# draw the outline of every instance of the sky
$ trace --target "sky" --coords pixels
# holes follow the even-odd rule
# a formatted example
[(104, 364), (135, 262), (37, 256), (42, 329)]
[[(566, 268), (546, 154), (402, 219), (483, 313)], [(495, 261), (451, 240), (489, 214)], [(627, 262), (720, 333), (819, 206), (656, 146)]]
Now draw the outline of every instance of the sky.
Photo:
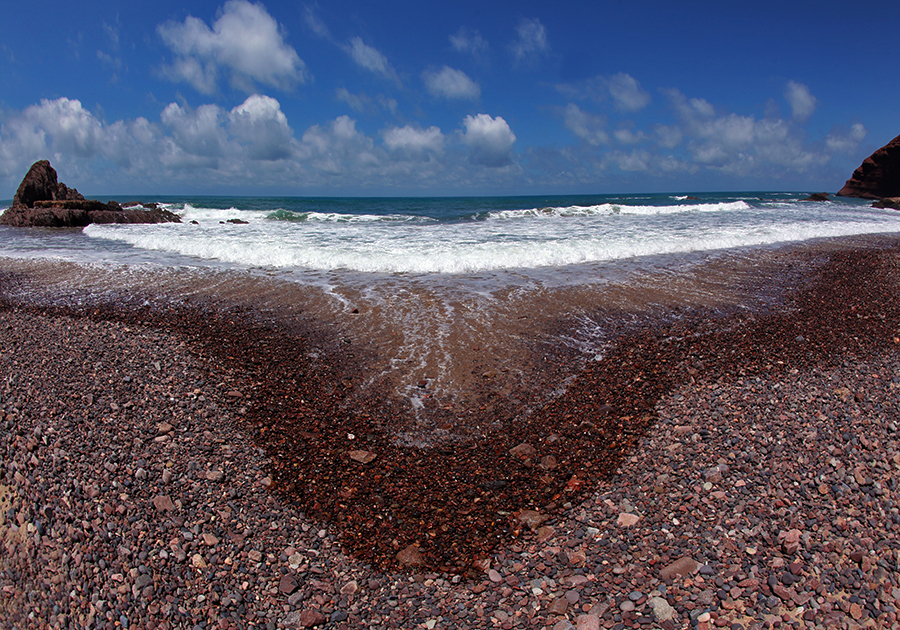
[(0, 199), (10, 199), (33, 161), (49, 158), (63, 182), (87, 195), (188, 195), (408, 196), (740, 191), (837, 191), (865, 157), (900, 133), (900, 49), (893, 44), (900, 22), (900, 2), (879, 0), (861, 3), (793, 0), (734, 2), (620, 0), (421, 3), (417, 2), (192, 0), (143, 2), (50, 0), (43, 3), (5, 2), (0, 10), (5, 35), (0, 40)]

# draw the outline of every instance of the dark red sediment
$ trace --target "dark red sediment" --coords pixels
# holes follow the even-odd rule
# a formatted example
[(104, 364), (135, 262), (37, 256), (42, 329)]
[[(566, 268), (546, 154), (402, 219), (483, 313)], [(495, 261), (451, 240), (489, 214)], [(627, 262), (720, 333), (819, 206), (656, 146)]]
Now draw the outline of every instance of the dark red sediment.
[[(656, 421), (656, 404), (671, 391), (700, 379), (732, 380), (757, 375), (776, 377), (789, 371), (832, 365), (848, 355), (867, 356), (896, 348), (900, 319), (897, 290), (900, 285), (900, 253), (894, 240), (877, 247), (837, 247), (796, 256), (791, 272), (804, 281), (782, 295), (777, 306), (751, 313), (695, 310), (675, 316), (648, 317), (622, 326), (613, 348), (600, 360), (586, 363), (560, 396), (536, 405), (527, 381), (505, 399), (486, 391), (468, 410), (453, 409), (453, 401), (431, 400), (429, 413), (434, 425), (467, 423), (456, 439), (428, 448), (398, 446), (394, 431), (406, 408), (389, 387), (358, 388), (373, 357), (365, 345), (328, 337), (311, 322), (273, 323), (235, 307), (209, 303), (144, 307), (139, 299), (113, 300), (90, 298), (81, 306), (18, 302), (16, 284), (31, 281), (8, 271), (0, 276), (0, 295), (4, 309), (145, 326), (178, 333), (214, 372), (222, 365), (235, 374), (231, 404), (237, 428), (249, 434), (271, 459), (272, 490), (307, 516), (328, 526), (351, 555), (380, 569), (434, 570), (477, 574), (492, 551), (553, 521), (611, 477)], [(564, 374), (575, 358), (566, 349), (543, 347), (535, 330), (533, 369), (546, 384), (548, 374)], [(595, 318), (626, 322), (622, 314), (596, 312)]]

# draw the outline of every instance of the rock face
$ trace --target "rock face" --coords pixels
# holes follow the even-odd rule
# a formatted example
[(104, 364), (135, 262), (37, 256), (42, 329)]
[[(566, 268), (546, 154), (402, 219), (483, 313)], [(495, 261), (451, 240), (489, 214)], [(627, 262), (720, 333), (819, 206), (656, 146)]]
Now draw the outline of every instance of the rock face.
[(842, 196), (876, 199), (895, 197), (900, 197), (900, 135), (863, 161), (837, 195)]
[(33, 164), (18, 188), (12, 204), (0, 217), (0, 225), (19, 227), (82, 227), (92, 223), (146, 223), (181, 222), (178, 216), (153, 204), (126, 204), (125, 209), (116, 201), (105, 202), (85, 199), (77, 190), (59, 182), (56, 171), (46, 159)]

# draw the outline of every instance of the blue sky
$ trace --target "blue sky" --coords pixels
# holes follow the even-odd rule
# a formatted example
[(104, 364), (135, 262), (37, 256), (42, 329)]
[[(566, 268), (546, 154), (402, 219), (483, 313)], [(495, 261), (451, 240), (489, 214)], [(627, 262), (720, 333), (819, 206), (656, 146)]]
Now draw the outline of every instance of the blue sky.
[(142, 3), (49, 1), (40, 5), (8, 1), (0, 11), (5, 36), (0, 41), (0, 199), (10, 199), (32, 161), (49, 158), (63, 181), (86, 194), (413, 195), (534, 194), (756, 190), (838, 190), (862, 159), (900, 133), (900, 56), (892, 43), (900, 22), (900, 2), (648, 2), (394, 2), (168, 1)]

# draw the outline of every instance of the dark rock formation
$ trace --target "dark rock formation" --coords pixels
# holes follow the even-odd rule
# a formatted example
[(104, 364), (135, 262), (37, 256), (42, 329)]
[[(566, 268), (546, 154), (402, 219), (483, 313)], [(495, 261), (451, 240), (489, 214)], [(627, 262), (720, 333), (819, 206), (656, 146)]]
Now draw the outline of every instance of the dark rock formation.
[(828, 201), (830, 196), (826, 193), (814, 193), (802, 201)]
[(876, 151), (859, 166), (837, 195), (842, 196), (876, 199), (900, 196), (900, 135), (889, 143)]
[(874, 208), (879, 208), (883, 209), (888, 208), (893, 209), (900, 210), (900, 197), (890, 197), (888, 198), (883, 198), (873, 203), (872, 206)]
[(85, 199), (76, 189), (67, 187), (64, 183), (58, 182), (57, 173), (46, 159), (33, 164), (18, 188), (12, 204), (0, 217), (0, 225), (19, 227), (82, 227), (92, 223), (147, 223), (180, 222), (180, 218), (175, 214), (161, 208), (156, 204), (143, 204), (139, 202), (130, 202), (125, 208), (115, 201), (105, 202)]

